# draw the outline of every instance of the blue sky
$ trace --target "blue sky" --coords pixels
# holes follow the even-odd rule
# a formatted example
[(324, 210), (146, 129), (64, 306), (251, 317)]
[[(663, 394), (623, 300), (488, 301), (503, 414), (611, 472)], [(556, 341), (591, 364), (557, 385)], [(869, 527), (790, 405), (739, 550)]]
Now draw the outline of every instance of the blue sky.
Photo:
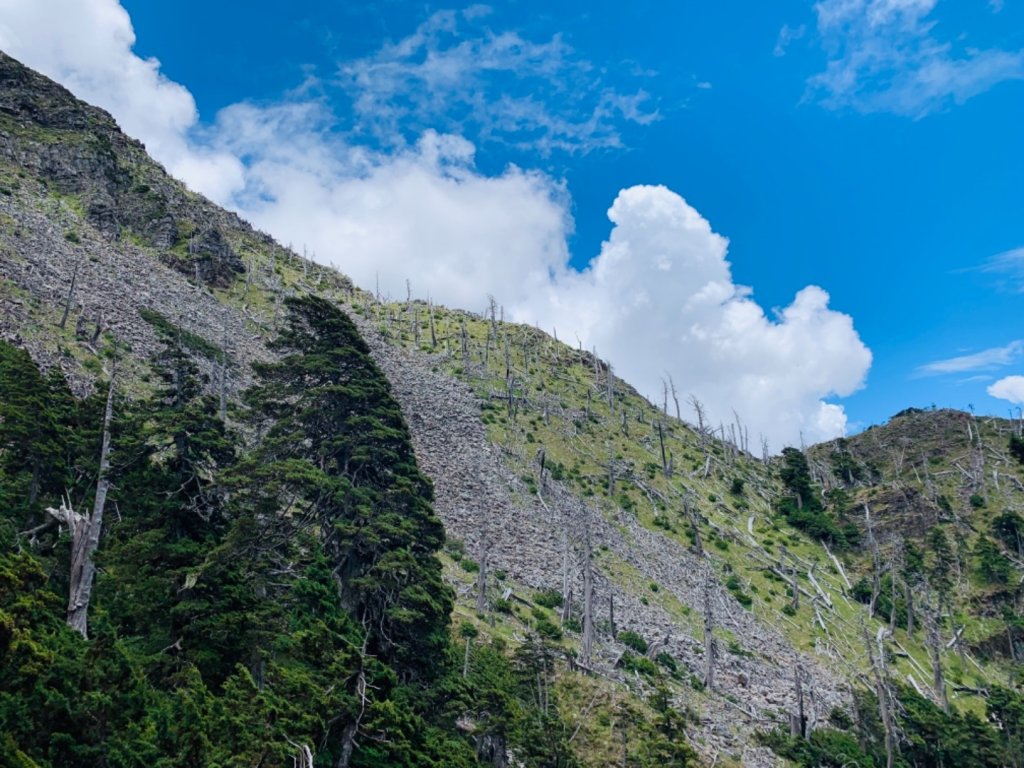
[[(486, 6), (385, 1), (374, 3), (80, 0), (96, 10), (72, 29), (34, 23), (30, 0), (0, 0), (0, 44), (108, 109), (143, 140), (174, 173), (294, 246), (307, 245), (367, 285), (370, 274), (476, 310), (491, 291), (520, 319), (561, 325), (559, 336), (604, 350), (620, 372), (657, 401), (664, 371), (728, 422), (732, 407), (779, 444), (878, 423), (906, 406), (950, 406), (1003, 415), (1024, 397), (1024, 331), (1018, 322), (1024, 279), (1024, 4), (1016, 0), (829, 0), (819, 3), (496, 2)], [(84, 23), (125, 48), (119, 55), (160, 61), (126, 86), (113, 58), (71, 40)], [(426, 254), (409, 254), (404, 241), (335, 233), (392, 225), (379, 207), (345, 218), (379, 194)], [(459, 248), (476, 248), (494, 286), (452, 288), (463, 263), (429, 270)], [(793, 297), (807, 286), (820, 286), (829, 296), (801, 314)], [(166, 103), (173, 136), (153, 125), (164, 112), (138, 116), (140, 103)], [(702, 278), (658, 285), (662, 260)], [(711, 284), (718, 298), (679, 315), (675, 308)], [(447, 214), (473, 225), (435, 233), (430, 227)], [(615, 285), (637, 300), (620, 315)], [(639, 351), (634, 340), (649, 327), (663, 328)], [(716, 400), (731, 371), (743, 382)], [(188, 119), (180, 90), (192, 96), (197, 114)], [(578, 277), (599, 254), (606, 264)], [(42, 0), (52, 13), (67, 0)], [(52, 41), (53, 53), (40, 52), (40, 38)]]

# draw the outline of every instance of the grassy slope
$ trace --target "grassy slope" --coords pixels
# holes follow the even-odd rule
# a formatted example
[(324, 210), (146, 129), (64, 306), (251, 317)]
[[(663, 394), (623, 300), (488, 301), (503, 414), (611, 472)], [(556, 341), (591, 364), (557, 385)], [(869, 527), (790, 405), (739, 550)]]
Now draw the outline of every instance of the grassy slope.
[[(438, 366), (468, 382), (487, 402), (482, 414), (490, 438), (530, 489), (541, 484), (538, 450), (544, 450), (546, 469), (564, 480), (581, 496), (608, 510), (624, 508), (645, 525), (690, 546), (695, 540), (692, 519), (724, 582), (733, 576), (734, 592), (747, 596), (753, 613), (780, 629), (795, 647), (830, 653), (851, 677), (860, 675), (866, 664), (860, 628), (866, 616), (863, 607), (845, 597), (842, 576), (822, 547), (780, 521), (771, 508), (781, 489), (770, 467), (664, 413), (615, 378), (608, 402), (608, 368), (585, 352), (567, 347), (538, 330), (417, 303), (380, 305), (336, 272), (311, 266), (250, 230), (231, 228), (224, 234), (250, 270), (226, 288), (213, 290), (221, 302), (245, 311), (253, 334), (269, 339), (281, 317), (280, 297), (291, 290), (322, 293), (373, 319), (391, 340), (436, 354)], [(961, 425), (940, 427), (914, 413), (888, 432), (869, 432), (848, 442), (858, 462), (874, 469), (875, 477), (854, 488), (856, 500), (874, 503), (885, 488), (903, 483), (935, 500), (945, 497), (953, 511), (940, 521), (962, 545), (962, 560), (991, 517), (1004, 509), (1020, 508), (1019, 488), (988, 471), (968, 484), (957, 466), (972, 451)], [(624, 707), (644, 708), (621, 687), (567, 675), (560, 686), (571, 725), (581, 725), (577, 744), (592, 765), (615, 753), (615, 723)], [(53, 192), (15, 167), (0, 167), (0, 193), (45, 212), (62, 232), (99, 242), (84, 218), (81, 197)], [(97, 375), (102, 362), (73, 336), (74, 313), (63, 331), (57, 327), (60, 309), (23, 294), (10, 283), (0, 282), (0, 296), (17, 301), (29, 319), (24, 332), (41, 338), (53, 352), (72, 357), (86, 375)], [(992, 589), (979, 583), (965, 567), (951, 624), (964, 625), (967, 641), (977, 643), (1002, 629), (1000, 620), (991, 614)], [(805, 597), (793, 616), (782, 610), (790, 601), (785, 583), (767, 568), (780, 558), (782, 546), (799, 562), (813, 564), (816, 580), (829, 596), (831, 610)], [(628, 589), (660, 603), (697, 637), (703, 631), (692, 609), (641, 579), (628, 565), (605, 558), (603, 569)], [(949, 682), (974, 687), (1006, 678), (1008, 669), (948, 650), (942, 655)], [(455, 625), (464, 619), (513, 645), (537, 619), (529, 610), (497, 615), (493, 625), (477, 616), (467, 601), (457, 608)], [(907, 655), (895, 658), (898, 677), (912, 675), (925, 687), (929, 661), (919, 633), (913, 639), (898, 629), (895, 638)], [(1015, 470), (1004, 455), (1007, 422), (973, 421), (988, 461), (1005, 474)], [(163, 172), (140, 158), (130, 158), (139, 193)], [(866, 573), (869, 560), (863, 552), (844, 556), (851, 581)], [(828, 465), (828, 448), (811, 449), (825, 484), (840, 483)], [(130, 234), (118, 248), (132, 248), (142, 259), (164, 255)], [(664, 674), (679, 696), (699, 709), (702, 695)], [(144, 387), (146, 362), (129, 357), (129, 379)], [(451, 581), (470, 583), (473, 579), (453, 559), (446, 568)], [(48, 143), (75, 139), (40, 130), (27, 138)], [(657, 427), (660, 422), (672, 474), (665, 473)], [(955, 705), (978, 710), (978, 699), (954, 694)], [(798, 576), (799, 586), (812, 595), (817, 591), (804, 571)], [(723, 636), (722, 641), (742, 650), (742, 638)], [(5, 217), (0, 226), (10, 236), (17, 224)], [(171, 251), (181, 259), (189, 256), (181, 241)], [(570, 631), (562, 642), (573, 648), (579, 639)], [(986, 506), (973, 508), (969, 498), (977, 493)], [(632, 687), (649, 691), (649, 682)]]

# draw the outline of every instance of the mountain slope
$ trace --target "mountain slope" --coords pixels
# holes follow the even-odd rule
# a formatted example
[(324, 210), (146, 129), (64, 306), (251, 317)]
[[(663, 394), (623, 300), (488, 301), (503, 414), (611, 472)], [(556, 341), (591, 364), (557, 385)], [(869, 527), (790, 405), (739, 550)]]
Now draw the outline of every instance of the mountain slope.
[[(770, 765), (779, 761), (754, 735), (779, 725), (788, 730), (801, 705), (813, 731), (855, 709), (853, 690), (872, 686), (866, 638), (889, 626), (879, 594), (873, 619), (858, 598), (897, 534), (912, 542), (940, 522), (965, 549), (937, 631), (954, 707), (981, 713), (986, 705), (976, 694), (1012, 673), (1012, 638), (1000, 656), (998, 634), (1014, 638), (1000, 607), (1020, 605), (1019, 564), (1011, 558), (1006, 586), (975, 584), (970, 575), (977, 538), (998, 515), (1021, 507), (1020, 473), (1003, 451), (1011, 424), (942, 413), (943, 420), (902, 417), (841, 444), (811, 448), (806, 483), (794, 492), (800, 454), (765, 462), (744, 449), (743, 427), (693, 427), (681, 421), (678, 403), (654, 407), (615, 376), (608, 365), (535, 329), (501, 322), (494, 304), (485, 317), (414, 302), (383, 304), (334, 271), (310, 263), (174, 182), (101, 111), (82, 104), (56, 85), (0, 54), (0, 336), (26, 349), (42, 367), (60, 369), (78, 395), (92, 391), (113, 345), (119, 346), (121, 391), (142, 402), (160, 389), (152, 361), (171, 340), (188, 353), (228, 422), (257, 435), (236, 399), (256, 378), (257, 365), (279, 359), (270, 342), (286, 325), (290, 297), (319, 296), (354, 321), (403, 412), (419, 465), (434, 483), (435, 509), (449, 536), (442, 559), (446, 579), (456, 591), (455, 622), (466, 671), (482, 669), (495, 648), (537, 654), (554, 678), (533, 692), (553, 730), (587, 765), (665, 763), (663, 745), (688, 739), (710, 764)], [(930, 655), (928, 633), (896, 627), (888, 649), (891, 679), (910, 680), (929, 698)], [(465, 713), (460, 726), (496, 766), (508, 753), (478, 719)], [(921, 572), (936, 574), (936, 554), (927, 549)], [(879, 556), (861, 522), (866, 503)], [(964, 642), (944, 647), (961, 625)]]

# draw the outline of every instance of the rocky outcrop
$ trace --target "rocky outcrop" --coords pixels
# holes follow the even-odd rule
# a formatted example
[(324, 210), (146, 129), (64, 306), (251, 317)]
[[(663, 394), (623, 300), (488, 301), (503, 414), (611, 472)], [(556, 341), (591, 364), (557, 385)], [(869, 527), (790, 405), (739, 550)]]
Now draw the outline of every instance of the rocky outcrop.
[[(165, 252), (163, 262), (183, 273), (216, 287), (226, 287), (236, 275), (244, 271), (244, 265), (228, 241), (227, 232), (239, 229), (255, 235), (246, 223), (185, 189), (146, 155), (144, 145), (124, 135), (108, 112), (82, 104), (67, 90), (0, 52), (0, 158), (40, 179), (60, 195), (73, 197), (96, 232), (112, 242), (129, 237)], [(271, 241), (264, 235), (258, 236), (267, 245)]]

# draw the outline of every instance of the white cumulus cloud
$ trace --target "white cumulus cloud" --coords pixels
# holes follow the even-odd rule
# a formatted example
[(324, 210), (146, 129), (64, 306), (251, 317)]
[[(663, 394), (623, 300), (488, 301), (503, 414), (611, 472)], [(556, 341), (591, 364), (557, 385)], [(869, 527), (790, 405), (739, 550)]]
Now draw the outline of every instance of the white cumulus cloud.
[[(714, 424), (733, 421), (735, 410), (755, 442), (762, 433), (774, 448), (843, 434), (846, 414), (830, 397), (847, 395), (861, 386), (872, 358), (847, 315), (828, 308), (829, 294), (814, 285), (797, 291), (791, 304), (768, 315), (753, 299), (751, 290), (733, 283), (725, 239), (679, 195), (662, 186), (623, 188), (609, 210), (610, 236), (584, 272), (570, 267), (567, 240), (572, 231), (571, 200), (563, 182), (544, 173), (511, 165), (496, 174), (481, 173), (474, 161), (475, 146), (459, 128), (440, 118), (432, 125), (433, 101), (408, 101), (408, 88), (442, 91), (464, 100), (467, 120), (481, 102), (494, 106), (495, 120), (477, 130), (482, 139), (525, 125), (543, 139), (533, 149), (578, 151), (617, 135), (608, 115), (642, 123), (641, 97), (603, 92), (597, 105), (580, 105), (581, 123), (546, 101), (491, 101), (492, 71), (466, 63), (481, 51), (501, 77), (514, 77), (509, 62), (522, 62), (534, 80), (550, 74), (549, 92), (590, 71), (559, 39), (536, 45), (496, 32), (476, 40), (450, 39), (464, 21), (474, 21), (481, 11), (458, 17), (436, 16), (413, 36), (345, 69), (354, 84), (358, 119), (360, 94), (379, 108), (407, 109), (424, 124), (414, 140), (384, 142), (379, 122), (340, 126), (328, 102), (300, 91), (273, 105), (236, 104), (221, 111), (211, 125), (200, 126), (192, 94), (161, 74), (158, 61), (136, 57), (130, 18), (115, 0), (0, 0), (0, 47), (110, 111), (128, 133), (145, 142), (153, 155), (192, 187), (233, 208), (276, 237), (341, 268), (366, 288), (401, 298), (408, 278), (416, 296), (480, 311), (491, 293), (505, 306), (508, 317), (558, 330), (560, 339), (580, 338), (645, 395), (660, 400), (661, 378), (670, 374), (682, 398), (692, 394), (704, 403)], [(432, 60), (427, 70), (415, 62)]]
[(1006, 400), (1014, 404), (1019, 405), (1024, 404), (1024, 376), (1018, 375), (1011, 375), (998, 380), (986, 388), (989, 395), (995, 398)]
[(159, 60), (139, 58), (131, 51), (136, 39), (129, 15), (117, 0), (0, 0), (0, 48), (68, 88), (81, 98), (110, 112), (126, 133), (144, 142), (149, 152), (178, 177), (219, 202), (226, 200), (232, 189), (241, 184), (243, 167), (237, 158), (202, 147), (188, 139), (198, 119), (195, 101), (188, 89), (161, 74)]
[(608, 214), (614, 225), (610, 236), (588, 270), (553, 279), (545, 302), (529, 297), (514, 307), (518, 316), (555, 323), (568, 339), (574, 332), (613, 362), (619, 373), (653, 399), (660, 400), (663, 376), (670, 374), (682, 395), (692, 394), (704, 403), (715, 421), (731, 423), (734, 410), (756, 439), (760, 432), (770, 439), (775, 450), (801, 439), (818, 440), (844, 433), (847, 417), (840, 406), (822, 401), (826, 396), (850, 394), (862, 385), (872, 356), (858, 337), (850, 316), (828, 309), (828, 293), (814, 285), (798, 291), (792, 303), (770, 318), (751, 297), (749, 290), (732, 282), (726, 239), (712, 231), (710, 223), (677, 194), (662, 186), (636, 186), (620, 192)]

